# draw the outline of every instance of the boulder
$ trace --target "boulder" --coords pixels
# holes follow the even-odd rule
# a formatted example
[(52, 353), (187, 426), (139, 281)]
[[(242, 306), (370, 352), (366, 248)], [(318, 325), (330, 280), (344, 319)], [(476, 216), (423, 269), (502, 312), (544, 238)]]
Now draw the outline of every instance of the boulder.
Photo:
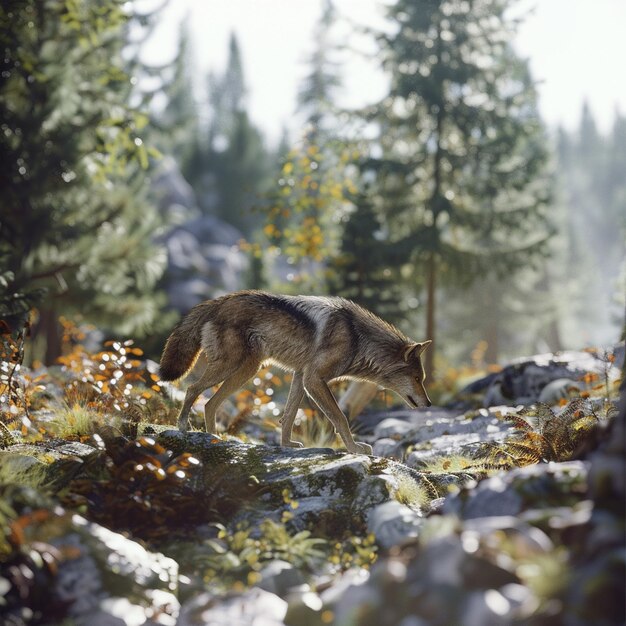
[(253, 588), (241, 593), (232, 593), (225, 597), (216, 597), (208, 593), (203, 593), (183, 605), (176, 626), (251, 626), (284, 626), (284, 621), (287, 611), (287, 602), (273, 593), (257, 588)]
[(71, 623), (80, 626), (108, 625), (129, 626), (157, 625), (174, 626), (179, 607), (177, 598), (178, 584), (178, 564), (171, 559), (151, 551), (122, 535), (87, 520), (81, 516), (64, 510), (44, 495), (30, 488), (2, 486), (3, 511), (12, 517), (12, 552), (3, 554), (0, 563), (0, 605), (7, 624), (46, 623)]
[(214, 216), (202, 215), (178, 225), (166, 234), (163, 239), (168, 255), (168, 267), (166, 277), (166, 289), (172, 306), (181, 312), (185, 312), (200, 301), (214, 296), (216, 292), (230, 292), (242, 288), (242, 276), (247, 267), (247, 258), (237, 245), (244, 237), (236, 228)]
[(290, 528), (295, 530), (312, 529), (323, 536), (334, 537), (364, 529), (371, 509), (382, 503), (399, 500), (419, 514), (425, 487), (423, 478), (420, 473), (391, 460), (341, 452), (326, 448), (299, 449), (245, 444), (237, 440), (224, 441), (206, 433), (168, 430), (157, 435), (156, 441), (176, 454), (191, 453), (203, 463), (203, 478), (194, 487), (202, 497), (212, 499), (223, 507), (230, 503), (228, 525), (233, 528), (242, 523), (254, 528), (264, 519), (282, 520), (287, 513)]
[(376, 454), (401, 460), (408, 466), (419, 469), (421, 463), (433, 457), (461, 455), (471, 455), (480, 444), (504, 439), (513, 432), (512, 425), (500, 418), (501, 414), (515, 411), (512, 407), (499, 406), (461, 414), (460, 410), (436, 408), (411, 410), (401, 409), (379, 413), (364, 414), (357, 419), (355, 426), (361, 436), (373, 444)]
[(73, 619), (78, 626), (96, 626), (114, 624), (122, 626), (139, 626), (157, 624), (173, 626), (179, 609), (179, 604), (176, 596), (178, 567), (175, 561), (158, 553), (150, 552), (136, 542), (96, 524), (88, 522), (80, 516), (73, 515), (70, 522), (62, 529), (58, 536), (50, 538), (50, 543), (59, 549), (61, 553), (72, 554), (73, 558), (63, 562), (59, 568), (52, 593), (62, 602), (68, 605), (68, 618)]
[(68, 484), (83, 468), (86, 462), (99, 452), (91, 446), (76, 442), (67, 442), (63, 440), (51, 440), (44, 443), (30, 444), (24, 444), (20, 443), (9, 445), (0, 450), (0, 483), (8, 484), (12, 483), (35, 487), (43, 487), (57, 490)]
[(389, 549), (394, 546), (400, 545), (412, 538), (417, 537), (423, 520), (421, 516), (413, 509), (397, 501), (387, 501), (371, 509), (367, 516), (368, 531), (374, 534), (377, 544), (384, 549)]
[(442, 513), (458, 515), (464, 519), (470, 519), (504, 515), (516, 516), (530, 509), (572, 506), (581, 500), (585, 493), (587, 486), (588, 463), (580, 461), (571, 461), (560, 463), (541, 463), (511, 470), (481, 481), (478, 485), (469, 484), (462, 487), (459, 492), (448, 497), (442, 509)]
[[(490, 374), (471, 383), (461, 390), (452, 404), (458, 408), (467, 408), (476, 404), (486, 407), (501, 405), (531, 404), (540, 400), (556, 404), (561, 397), (568, 397), (572, 388), (582, 389), (586, 386), (582, 378), (588, 373), (603, 379), (606, 372), (612, 382), (620, 375), (616, 367), (608, 367), (605, 354), (598, 351), (563, 351), (563, 352), (543, 354), (512, 361), (499, 372)], [(625, 345), (621, 344), (614, 349), (617, 362), (621, 362)]]

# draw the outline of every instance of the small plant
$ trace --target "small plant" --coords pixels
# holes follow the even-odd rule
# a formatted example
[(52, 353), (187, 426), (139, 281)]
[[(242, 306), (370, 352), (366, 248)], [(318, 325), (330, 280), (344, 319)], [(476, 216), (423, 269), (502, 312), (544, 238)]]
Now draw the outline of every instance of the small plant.
[(494, 461), (490, 462), (484, 459), (471, 457), (462, 455), (451, 455), (449, 456), (433, 456), (423, 461), (420, 465), (420, 471), (430, 474), (453, 475), (468, 479), (482, 479), (493, 473), (507, 468), (504, 464)]
[(201, 545), (194, 547), (192, 553), (178, 557), (188, 569), (188, 573), (200, 576), (204, 582), (211, 582), (223, 585), (227, 588), (235, 582), (251, 585), (258, 581), (260, 571), (268, 562), (278, 559), (287, 561), (297, 568), (307, 571), (312, 571), (327, 559), (330, 548), (326, 540), (312, 537), (310, 531), (302, 531), (292, 534), (284, 524), (266, 518), (256, 530), (241, 524), (235, 531), (230, 531), (220, 524), (214, 525), (217, 530), (217, 537), (205, 540)]
[(603, 397), (606, 403), (612, 403), (612, 393), (618, 393), (618, 388), (620, 383), (620, 379), (612, 376), (612, 370), (615, 364), (616, 357), (614, 352), (605, 349), (601, 351), (594, 348), (590, 348), (586, 350), (602, 362), (602, 373), (588, 372), (581, 377), (581, 381), (587, 386), (587, 390), (580, 395), (583, 397)]
[(101, 419), (101, 413), (91, 408), (82, 405), (75, 402), (72, 406), (66, 404), (62, 409), (55, 410), (53, 419), (51, 423), (51, 430), (58, 436), (65, 439), (79, 439), (90, 436), (99, 430), (102, 426)]
[(420, 484), (414, 479), (407, 474), (398, 472), (395, 476), (397, 483), (397, 488), (394, 494), (395, 499), (401, 503), (411, 507), (418, 507), (422, 508), (427, 507), (430, 502), (433, 498), (431, 492), (431, 490)]
[(340, 570), (346, 570), (353, 567), (357, 567), (367, 569), (377, 560), (378, 555), (375, 534), (371, 533), (363, 537), (358, 535), (348, 537), (343, 541), (333, 544), (328, 560), (332, 564)]
[[(75, 346), (73, 351), (59, 358), (59, 362), (67, 374), (69, 379), (64, 386), (65, 397), (71, 403), (78, 397), (100, 406), (120, 411), (128, 407), (132, 396), (136, 395), (138, 404), (145, 406), (150, 398), (155, 394), (162, 394), (162, 384), (157, 375), (148, 371), (142, 361), (137, 358), (143, 354), (140, 348), (135, 347), (132, 340), (122, 341), (107, 341), (104, 345), (105, 349), (94, 354), (88, 353), (82, 345)], [(135, 393), (135, 385), (140, 387), (139, 393)]]
[(332, 424), (324, 415), (313, 409), (301, 409), (298, 413), (293, 430), (294, 438), (298, 441), (302, 442), (305, 447), (320, 447), (341, 448), (343, 444), (336, 433)]
[(282, 408), (276, 398), (276, 391), (284, 384), (285, 379), (266, 368), (260, 370), (253, 379), (251, 385), (239, 391), (235, 396), (233, 402), (235, 411), (231, 417), (227, 426), (227, 433), (236, 436), (250, 419), (256, 420), (272, 430), (276, 429), (276, 418), (282, 413)]
[(21, 411), (28, 417), (29, 406), (27, 394), (23, 384), (20, 385), (19, 374), (24, 358), (24, 342), (30, 328), (29, 322), (15, 334), (6, 323), (0, 320), (0, 418), (4, 421), (15, 418)]
[(572, 400), (562, 411), (556, 412), (548, 405), (541, 403), (525, 408), (514, 414), (505, 415), (503, 419), (512, 422), (517, 431), (515, 435), (500, 443), (487, 444), (484, 448), (487, 457), (491, 462), (503, 464), (510, 467), (527, 465), (542, 462), (570, 460), (584, 444), (591, 439), (601, 420), (589, 401), (583, 398)]
[[(47, 591), (53, 582), (58, 570), (58, 564), (65, 559), (60, 550), (43, 540), (42, 527), (64, 514), (59, 506), (52, 510), (30, 506), (33, 492), (20, 487), (6, 486), (0, 490), (0, 613), (5, 616), (26, 614), (26, 608), (30, 613), (31, 618), (27, 623), (41, 623), (44, 617), (56, 620), (65, 616), (66, 605), (51, 602)], [(12, 622), (9, 616), (7, 624), (26, 624), (19, 618)], [(27, 502), (20, 502), (23, 496)]]
[(129, 442), (120, 438), (102, 444), (102, 458), (93, 466), (98, 468), (98, 475), (83, 477), (72, 482), (68, 489), (65, 500), (75, 506), (85, 506), (88, 517), (110, 528), (129, 531), (135, 536), (148, 540), (161, 540), (171, 535), (174, 529), (180, 530), (207, 521), (213, 521), (220, 518), (211, 508), (210, 496), (199, 503), (197, 493), (192, 487), (202, 470), (202, 463), (187, 452), (177, 456), (148, 437)]
[(374, 535), (354, 536), (332, 543), (327, 539), (315, 537), (307, 530), (293, 533), (288, 524), (266, 519), (256, 529), (240, 524), (233, 532), (220, 524), (214, 525), (217, 530), (217, 537), (203, 541), (200, 545), (195, 545), (184, 554), (176, 554), (188, 575), (200, 577), (205, 585), (209, 583), (227, 588), (253, 585), (259, 580), (261, 571), (268, 563), (277, 559), (288, 562), (294, 567), (306, 573), (313, 573), (326, 564), (330, 564), (335, 571), (342, 571), (352, 567), (369, 568), (378, 555)]

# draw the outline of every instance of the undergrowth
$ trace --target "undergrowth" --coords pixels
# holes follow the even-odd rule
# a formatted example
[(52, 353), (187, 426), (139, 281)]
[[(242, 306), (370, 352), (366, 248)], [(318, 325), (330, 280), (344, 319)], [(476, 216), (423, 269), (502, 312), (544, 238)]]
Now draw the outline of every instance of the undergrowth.
[(559, 461), (566, 461), (582, 455), (587, 447), (594, 444), (599, 429), (608, 422), (616, 410), (612, 403), (604, 403), (600, 411), (586, 398), (578, 398), (569, 402), (565, 407), (556, 410), (545, 404), (539, 403), (522, 409), (514, 413), (504, 415), (502, 419), (512, 423), (516, 431), (514, 435), (501, 442), (483, 444), (480, 456), (492, 463), (499, 464), (505, 468), (516, 467), (542, 462)]
[(183, 573), (202, 586), (210, 585), (219, 590), (241, 589), (252, 586), (262, 578), (261, 572), (268, 563), (277, 560), (285, 561), (305, 575), (325, 570), (328, 574), (340, 572), (352, 567), (369, 568), (377, 559), (377, 548), (374, 535), (348, 537), (337, 541), (314, 536), (309, 529), (295, 532), (282, 522), (266, 519), (255, 529), (241, 523), (234, 531), (230, 531), (220, 524), (212, 525), (216, 536), (191, 544), (182, 543), (163, 545), (163, 551), (175, 557), (181, 564)]

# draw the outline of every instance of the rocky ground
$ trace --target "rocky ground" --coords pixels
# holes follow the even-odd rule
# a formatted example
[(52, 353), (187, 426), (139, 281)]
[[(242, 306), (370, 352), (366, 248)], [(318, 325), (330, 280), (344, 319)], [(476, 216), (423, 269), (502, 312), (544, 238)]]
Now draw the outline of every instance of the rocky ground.
[[(153, 375), (144, 389), (125, 408), (113, 392), (90, 397), (74, 364), (50, 372), (14, 372), (16, 398), (0, 429), (0, 610), (2, 624), (167, 625), (421, 626), (432, 625), (491, 626), (517, 624), (615, 625), (624, 623), (626, 578), (625, 476), (626, 406), (616, 407), (618, 371), (604, 355), (585, 352), (521, 360), (462, 389), (445, 408), (365, 412), (353, 422), (360, 439), (373, 444), (374, 456), (355, 455), (330, 447), (282, 448), (276, 445), (276, 426), (261, 413), (246, 420), (240, 412), (238, 436), (172, 430), (174, 401), (165, 419), (158, 419), (154, 395), (164, 395)], [(252, 394), (234, 402), (259, 406)], [(25, 416), (18, 401), (29, 402)]]

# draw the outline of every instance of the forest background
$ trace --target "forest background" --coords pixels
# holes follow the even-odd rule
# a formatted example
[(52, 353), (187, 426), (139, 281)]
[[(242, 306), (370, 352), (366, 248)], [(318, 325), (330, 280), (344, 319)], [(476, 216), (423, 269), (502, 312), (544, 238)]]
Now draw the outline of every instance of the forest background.
[[(520, 355), (616, 343), (624, 329), (626, 210), (626, 117), (617, 109), (610, 129), (599, 130), (591, 108), (583, 104), (578, 128), (547, 127), (539, 114), (537, 89), (528, 63), (514, 48), (518, 1), (396, 0), (381, 7), (385, 28), (364, 27), (338, 12), (332, 2), (323, 1), (298, 93), (298, 108), (279, 141), (271, 142), (250, 117), (248, 80), (237, 35), (231, 35), (224, 67), (203, 76), (196, 71), (188, 23), (181, 23), (174, 60), (157, 66), (145, 52), (165, 10), (144, 3), (8, 0), (0, 10), (0, 40), (4, 52), (0, 74), (0, 313), (8, 331), (18, 332), (30, 320), (27, 363), (53, 363), (65, 350), (68, 328), (83, 327), (92, 340), (133, 336), (155, 359), (178, 316), (198, 301), (240, 288), (261, 288), (290, 293), (338, 294), (356, 300), (397, 325), (414, 339), (434, 338), (427, 368), (436, 377), (463, 363), (483, 368)], [(370, 62), (378, 64), (385, 86), (383, 96), (353, 108), (338, 105), (345, 54), (356, 54), (339, 29), (371, 42)]]

